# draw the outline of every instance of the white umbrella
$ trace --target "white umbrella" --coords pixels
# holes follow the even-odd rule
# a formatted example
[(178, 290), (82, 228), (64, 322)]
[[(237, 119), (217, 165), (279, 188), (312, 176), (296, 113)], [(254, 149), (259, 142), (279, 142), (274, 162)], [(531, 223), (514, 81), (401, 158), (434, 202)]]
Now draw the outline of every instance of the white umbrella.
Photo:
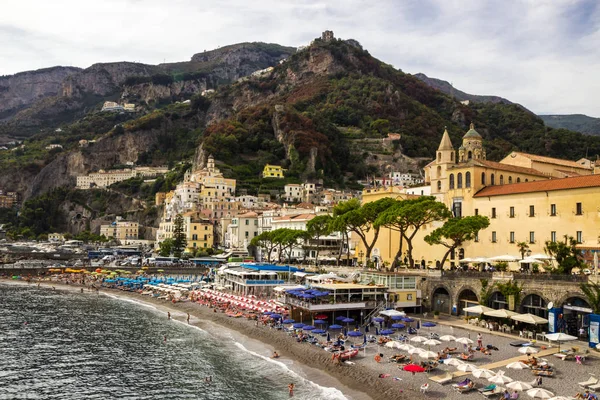
[(398, 347), (398, 349), (406, 351), (408, 351), (415, 348), (415, 347), (409, 344), (400, 344)]
[(429, 339), (425, 341), (424, 340), (423, 345), (434, 346), (441, 344), (441, 342), (437, 340), (433, 339)]
[(422, 336), (415, 336), (410, 339), (411, 342), (424, 342), (428, 340), (428, 339)]
[(484, 312), (484, 315), (493, 317), (504, 318), (510, 318), (513, 316), (518, 315), (518, 313), (509, 310), (503, 309), (497, 309), (499, 310), (487, 311), (489, 312)]
[(474, 258), (472, 261), (472, 262), (477, 263), (487, 263), (488, 261), (488, 259), (483, 257), (477, 257), (479, 258)]
[(447, 342), (451, 341), (455, 341), (456, 339), (457, 338), (451, 335), (445, 335), (440, 337), (440, 340)]
[(488, 311), (492, 311), (493, 310), (492, 308), (481, 305), (474, 305), (476, 306), (472, 306), (463, 308), (464, 313), (469, 313), (482, 314)]
[(548, 399), (554, 397), (554, 394), (544, 389), (538, 388), (533, 388), (535, 389), (531, 389), (526, 392), (529, 396), (533, 398)]
[(384, 344), (386, 345), (383, 346), (390, 348), (399, 348), (400, 345), (401, 344), (395, 341), (390, 341)]
[(538, 253), (531, 255), (528, 257), (534, 259), (539, 260), (554, 260), (554, 257), (550, 256), (546, 254)]
[(520, 264), (528, 264), (539, 263), (540, 259), (538, 259), (530, 257), (527, 257), (519, 261)]
[(544, 324), (548, 322), (548, 320), (544, 318), (537, 316), (533, 314), (528, 313), (526, 314), (520, 314), (509, 317), (513, 320), (526, 323), (529, 324), (535, 325), (540, 324)]
[(416, 347), (407, 351), (409, 352), (407, 353), (412, 354), (418, 354), (424, 351), (425, 351), (425, 350), (421, 348), (416, 348)]
[(499, 372), (499, 373), (488, 379), (488, 381), (493, 383), (500, 384), (505, 384), (509, 383), (513, 381), (513, 379)]
[(437, 356), (439, 355), (435, 352), (431, 351), (423, 351), (418, 354), (421, 358), (432, 359), (439, 357)]
[(556, 396), (549, 399), (550, 400), (572, 400), (572, 398), (563, 396)]
[(524, 369), (529, 369), (529, 366), (526, 364), (522, 362), (514, 362), (507, 365), (506, 364), (506, 368), (511, 369), (521, 370)]
[(561, 342), (576, 340), (577, 340), (577, 338), (573, 336), (562, 333), (554, 333), (550, 334), (546, 334), (545, 337), (550, 341), (554, 341), (558, 342), (559, 346), (559, 352), (560, 350), (560, 346)]
[(501, 256), (497, 256), (489, 258), (488, 257), (488, 261), (493, 262), (514, 262), (520, 260), (520, 258), (510, 255), (499, 255)]
[(473, 259), (471, 258), (462, 258), (464, 259), (460, 259), (459, 262), (462, 263), (468, 263), (473, 262)]
[(447, 361), (444, 361), (444, 364), (451, 366), (459, 366), (464, 364), (466, 363), (457, 358), (452, 358)]
[(474, 342), (474, 341), (466, 337), (462, 337), (455, 340), (458, 344), (459, 343), (467, 345), (475, 343)]
[(480, 368), (482, 369), (477, 369), (472, 372), (472, 375), (477, 378), (481, 378), (488, 379), (496, 375), (496, 373), (488, 369)]
[(522, 392), (532, 389), (533, 387), (532, 385), (526, 382), (518, 381), (515, 381), (511, 382), (506, 385), (508, 388)]
[(477, 369), (477, 367), (471, 364), (464, 363), (457, 366), (457, 369), (464, 372), (471, 372)]
[(523, 347), (519, 348), (518, 352), (522, 354), (533, 354), (538, 353), (538, 350), (534, 349), (536, 348), (528, 347)]

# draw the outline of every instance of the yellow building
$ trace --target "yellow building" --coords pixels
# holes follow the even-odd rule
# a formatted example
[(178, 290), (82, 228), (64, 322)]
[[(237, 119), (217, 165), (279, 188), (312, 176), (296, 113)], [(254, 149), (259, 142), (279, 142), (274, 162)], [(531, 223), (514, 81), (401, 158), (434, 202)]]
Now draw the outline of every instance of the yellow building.
[(213, 247), (214, 243), (214, 227), (210, 220), (202, 217), (202, 213), (198, 212), (188, 212), (183, 215), (185, 229), (187, 241), (186, 252), (191, 252), (200, 249), (208, 249)]
[(280, 166), (266, 164), (263, 170), (263, 175), (262, 173), (263, 178), (284, 178), (284, 172), (285, 170)]
[(139, 233), (139, 223), (136, 222), (123, 220), (121, 217), (117, 217), (114, 223), (106, 225), (101, 225), (100, 230), (100, 235), (104, 235), (107, 239), (115, 239), (121, 241), (132, 239), (138, 239)]
[[(451, 255), (444, 267), (456, 266), (461, 258), (490, 257), (509, 254), (520, 258), (517, 242), (527, 242), (532, 253), (544, 253), (545, 241), (562, 240), (564, 235), (573, 236), (580, 244), (582, 249), (600, 249), (600, 207), (597, 198), (600, 193), (600, 175), (591, 175), (595, 170), (593, 164), (584, 159), (577, 162), (514, 152), (500, 162), (487, 161), (481, 137), (472, 126), (465, 135), (457, 156), (446, 130), (443, 135), (435, 160), (425, 167), (426, 180), (430, 183), (432, 195), (449, 207), (456, 216), (484, 215), (490, 218), (490, 226), (479, 234), (475, 241), (468, 243)], [(423, 228), (414, 239), (413, 257), (416, 263), (430, 267), (436, 267), (446, 251), (444, 246), (430, 246), (422, 239), (443, 222), (437, 222)], [(400, 241), (398, 232), (382, 227), (371, 257), (392, 263), (398, 250)], [(386, 197), (404, 198), (392, 189), (363, 191), (363, 203)], [(355, 254), (365, 250), (360, 243)], [(367, 237), (372, 237), (372, 230)]]

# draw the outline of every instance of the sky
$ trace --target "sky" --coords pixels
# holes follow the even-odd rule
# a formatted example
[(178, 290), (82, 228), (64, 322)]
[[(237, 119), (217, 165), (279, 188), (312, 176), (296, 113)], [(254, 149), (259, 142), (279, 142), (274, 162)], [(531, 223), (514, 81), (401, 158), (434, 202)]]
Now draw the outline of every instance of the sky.
[(375, 57), (408, 73), (421, 73), (451, 82), (456, 88), (472, 94), (501, 96), (518, 103), (539, 114), (564, 114), (581, 113), (600, 118), (600, 1), (592, 0), (409, 0), (331, 1), (309, 0), (102, 0), (2, 0), (0, 19), (0, 75), (58, 65), (86, 67), (98, 62), (135, 61), (152, 64), (189, 60), (193, 54), (225, 45), (248, 41), (260, 41), (292, 46), (306, 45), (324, 30), (333, 30), (336, 37), (356, 39)]

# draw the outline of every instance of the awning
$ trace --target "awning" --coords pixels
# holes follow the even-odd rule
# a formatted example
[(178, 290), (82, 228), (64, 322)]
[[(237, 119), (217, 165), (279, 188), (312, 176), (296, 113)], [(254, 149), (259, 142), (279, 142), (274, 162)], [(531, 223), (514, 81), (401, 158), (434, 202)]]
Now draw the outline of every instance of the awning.
[(302, 285), (291, 285), (289, 286), (276, 286), (273, 290), (276, 292), (282, 292), (288, 290), (305, 289), (306, 287)]
[(463, 312), (469, 313), (482, 314), (489, 311), (493, 311), (493, 309), (482, 305), (474, 305), (476, 306), (472, 306), (463, 308)]
[(292, 274), (294, 275), (293, 276), (303, 277), (307, 275), (307, 273), (303, 272), (296, 272)]
[(382, 315), (390, 317), (395, 316), (406, 316), (406, 313), (401, 311), (393, 310), (386, 310), (380, 312), (379, 315)]

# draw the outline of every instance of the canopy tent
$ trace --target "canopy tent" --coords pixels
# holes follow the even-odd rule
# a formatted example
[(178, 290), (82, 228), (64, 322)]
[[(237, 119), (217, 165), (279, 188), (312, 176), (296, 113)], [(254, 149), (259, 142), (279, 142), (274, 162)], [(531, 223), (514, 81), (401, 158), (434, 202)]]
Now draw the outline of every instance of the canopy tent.
[(474, 305), (476, 306), (472, 306), (463, 308), (463, 312), (468, 313), (483, 314), (490, 311), (492, 311), (495, 309), (481, 305)]
[(510, 318), (514, 316), (519, 315), (519, 313), (504, 309), (500, 309), (496, 310), (493, 310), (482, 313), (486, 316), (501, 318)]
[(542, 324), (546, 324), (548, 321), (547, 319), (537, 316), (533, 314), (528, 313), (526, 314), (521, 314), (515, 315), (510, 317), (511, 319), (516, 321), (534, 325)]
[(402, 317), (406, 316), (406, 313), (401, 311), (393, 310), (384, 310), (379, 313), (379, 315), (383, 315), (388, 317), (397, 316), (402, 316)]

